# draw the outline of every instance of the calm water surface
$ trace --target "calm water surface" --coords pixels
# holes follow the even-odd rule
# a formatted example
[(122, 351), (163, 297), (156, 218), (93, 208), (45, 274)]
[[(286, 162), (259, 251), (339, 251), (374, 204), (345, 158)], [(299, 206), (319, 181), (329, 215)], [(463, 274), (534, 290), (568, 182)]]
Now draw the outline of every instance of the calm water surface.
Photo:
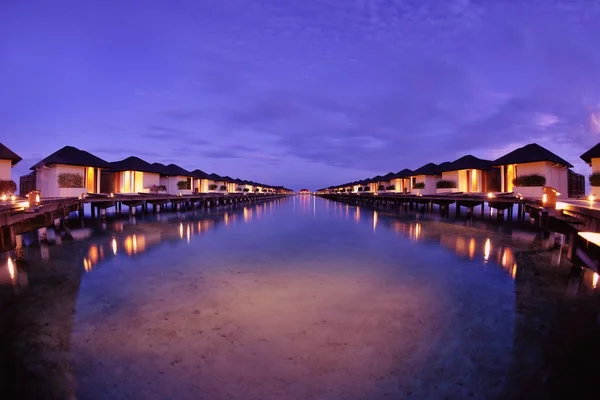
[[(514, 280), (522, 274), (523, 251), (536, 235), (515, 232), (510, 237), (494, 228), (442, 223), (416, 215), (395, 215), (304, 196), (237, 209), (152, 216), (146, 219), (111, 221), (95, 230), (73, 230), (81, 239), (76, 261), (83, 270), (69, 332), (68, 361), (77, 398), (92, 399), (149, 398), (264, 399), (497, 398), (505, 392), (514, 359), (519, 313)], [(51, 247), (50, 262), (58, 262), (69, 245)], [(559, 253), (550, 256), (550, 262), (558, 262)]]

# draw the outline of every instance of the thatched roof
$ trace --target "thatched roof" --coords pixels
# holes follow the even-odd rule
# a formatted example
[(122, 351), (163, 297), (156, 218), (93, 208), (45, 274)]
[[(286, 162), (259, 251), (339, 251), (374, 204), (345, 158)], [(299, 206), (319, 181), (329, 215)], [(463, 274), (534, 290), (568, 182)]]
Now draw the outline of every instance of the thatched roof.
[(394, 174), (394, 178), (405, 178), (409, 177), (413, 175), (413, 171), (405, 168), (405, 169), (402, 170)]
[(512, 164), (521, 164), (525, 163), (549, 161), (550, 162), (566, 166), (570, 168), (574, 166), (550, 151), (535, 143), (532, 143), (515, 150), (499, 158), (492, 163), (492, 165), (496, 166)]
[(135, 156), (131, 156), (120, 161), (110, 162), (110, 171), (116, 172), (125, 171), (135, 171), (155, 173), (160, 173), (157, 168), (151, 164)]
[(592, 157), (593, 158), (600, 158), (600, 143), (599, 143), (593, 147), (592, 148), (581, 155), (581, 159), (590, 165)]
[(471, 169), (486, 170), (490, 168), (492, 164), (492, 160), (486, 160), (475, 157), (471, 155), (466, 155), (444, 166), (440, 165), (440, 172), (453, 171)]
[(0, 144), (0, 160), (10, 160), (12, 166), (16, 165), (16, 164), (22, 160), (23, 159), (7, 147), (1, 143)]
[(438, 169), (439, 168), (437, 164), (433, 163), (428, 163), (417, 169), (417, 170), (413, 171), (412, 176), (425, 175), (435, 175), (439, 174)]
[(42, 160), (30, 168), (33, 170), (47, 166), (57, 164), (101, 168), (110, 168), (110, 164), (106, 161), (95, 156), (90, 153), (71, 146), (65, 146)]

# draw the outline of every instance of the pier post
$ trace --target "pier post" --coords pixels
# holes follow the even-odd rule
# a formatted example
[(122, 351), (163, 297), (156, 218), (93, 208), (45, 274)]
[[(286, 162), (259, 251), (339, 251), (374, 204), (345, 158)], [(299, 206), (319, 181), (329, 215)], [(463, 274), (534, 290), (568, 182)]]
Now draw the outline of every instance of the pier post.
[(78, 215), (80, 219), (83, 219), (84, 217), (84, 207), (83, 203), (81, 203), (79, 204)]
[(105, 221), (106, 219), (106, 209), (102, 208), (103, 209), (99, 209), (100, 219), (101, 221)]
[(38, 232), (38, 239), (40, 244), (48, 244), (47, 231), (46, 227), (42, 227), (44, 228), (39, 228), (37, 234)]
[(134, 206), (129, 206), (129, 212), (131, 216), (135, 216), (136, 214), (136, 207)]
[(175, 208), (178, 212), (179, 211), (181, 207), (181, 203), (177, 202), (179, 203), (175, 203)]
[(16, 244), (15, 251), (15, 261), (19, 262), (23, 262), (24, 261), (24, 257), (23, 244), (22, 235), (18, 234), (20, 235), (15, 235), (15, 240)]
[(456, 217), (460, 217), (460, 213), (461, 213), (460, 207), (461, 207), (459, 203), (456, 203)]
[(497, 221), (499, 222), (503, 222), (504, 220), (504, 210), (497, 209)]
[(481, 217), (483, 220), (484, 214), (485, 202), (482, 202), (481, 207)]

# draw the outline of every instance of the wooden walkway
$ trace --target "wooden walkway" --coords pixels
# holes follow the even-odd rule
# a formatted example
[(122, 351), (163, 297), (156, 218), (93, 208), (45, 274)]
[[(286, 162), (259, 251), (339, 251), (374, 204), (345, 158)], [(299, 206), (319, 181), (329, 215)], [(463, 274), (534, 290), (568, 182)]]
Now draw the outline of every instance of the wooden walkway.
[(84, 216), (83, 212), (85, 204), (90, 204), (93, 218), (99, 217), (103, 219), (106, 210), (114, 207), (119, 213), (123, 205), (127, 206), (130, 214), (135, 214), (139, 208), (143, 212), (149, 212), (151, 206), (153, 212), (167, 211), (169, 206), (174, 210), (209, 207), (221, 205), (250, 204), (288, 196), (287, 194), (207, 194), (184, 195), (182, 196), (163, 194), (91, 194), (81, 199), (77, 198), (66, 198), (42, 199), (39, 204), (30, 207), (28, 201), (23, 199), (0, 202), (0, 253), (16, 248), (16, 236), (34, 230), (50, 226), (74, 212), (78, 212), (80, 217)]

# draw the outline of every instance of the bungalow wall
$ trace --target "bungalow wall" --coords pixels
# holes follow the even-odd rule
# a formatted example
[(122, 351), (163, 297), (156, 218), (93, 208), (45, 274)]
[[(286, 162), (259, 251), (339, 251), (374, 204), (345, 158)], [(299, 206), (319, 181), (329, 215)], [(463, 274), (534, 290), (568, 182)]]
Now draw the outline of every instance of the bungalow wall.
[(484, 185), (484, 171), (475, 169), (448, 171), (442, 173), (442, 180), (447, 180), (455, 182), (457, 185), (457, 190), (460, 192), (470, 193), (475, 192), (482, 192), (485, 190)]
[(437, 189), (436, 184), (441, 178), (440, 176), (428, 175), (420, 175), (413, 177), (413, 183), (419, 183), (421, 182), (425, 184), (425, 189), (412, 189), (410, 193), (420, 193), (424, 195), (435, 194)]
[[(59, 164), (54, 164), (50, 166), (41, 168), (36, 171), (36, 189), (41, 191), (41, 198), (56, 197), (77, 197), (84, 193), (96, 193), (100, 192), (101, 173), (100, 169), (90, 168), (92, 167), (75, 166)], [(58, 176), (63, 173), (69, 173), (82, 175), (84, 188), (60, 188), (58, 184)]]
[(204, 179), (195, 179), (194, 182), (194, 189), (197, 189), (199, 193), (206, 193), (210, 192), (209, 187), (214, 182), (212, 180)]
[(562, 194), (563, 198), (567, 197), (568, 189), (568, 170), (566, 167), (556, 165), (548, 161), (544, 161), (542, 162), (535, 162), (504, 166), (502, 170), (502, 185), (506, 191), (514, 191), (512, 180), (516, 175), (516, 177), (534, 174), (543, 175), (546, 179), (546, 185), (554, 188)]
[(11, 180), (11, 175), (12, 161), (10, 160), (0, 160), (0, 180)]
[[(168, 194), (173, 194), (175, 195), (180, 193), (183, 194), (192, 194), (192, 178), (184, 176), (160, 176), (160, 184), (166, 186)], [(178, 189), (177, 183), (180, 181), (188, 181), (191, 189), (186, 189), (182, 190)]]

